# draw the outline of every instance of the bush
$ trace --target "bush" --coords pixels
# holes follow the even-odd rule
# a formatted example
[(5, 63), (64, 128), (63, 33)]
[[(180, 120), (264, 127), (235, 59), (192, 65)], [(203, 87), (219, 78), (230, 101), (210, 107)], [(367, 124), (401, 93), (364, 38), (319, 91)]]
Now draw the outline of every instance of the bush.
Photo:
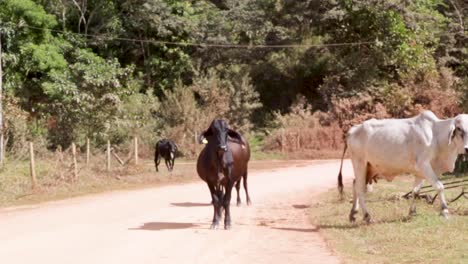
[(184, 85), (180, 82), (177, 83), (173, 90), (165, 92), (165, 97), (157, 114), (161, 124), (164, 124), (158, 134), (161, 137), (169, 138), (175, 141), (184, 156), (193, 157), (199, 152), (200, 148), (197, 144), (196, 139), (198, 135), (208, 127), (213, 119), (218, 118), (222, 118), (227, 120), (231, 127), (244, 133), (248, 133), (252, 127), (251, 116), (254, 110), (261, 106), (258, 98), (258, 94), (250, 83), (249, 78), (233, 72), (233, 81), (223, 80), (213, 69), (206, 74), (202, 75), (197, 75), (192, 84), (188, 86)]
[(298, 96), (295, 103), (290, 107), (289, 113), (285, 114), (275, 113), (273, 124), (275, 128), (274, 132), (267, 138), (264, 149), (277, 151), (281, 150), (285, 152), (300, 152), (302, 158), (311, 158), (336, 157), (338, 152), (343, 147), (342, 132), (337, 122), (331, 119), (329, 115), (320, 111), (312, 112), (312, 106), (306, 102), (305, 96)]

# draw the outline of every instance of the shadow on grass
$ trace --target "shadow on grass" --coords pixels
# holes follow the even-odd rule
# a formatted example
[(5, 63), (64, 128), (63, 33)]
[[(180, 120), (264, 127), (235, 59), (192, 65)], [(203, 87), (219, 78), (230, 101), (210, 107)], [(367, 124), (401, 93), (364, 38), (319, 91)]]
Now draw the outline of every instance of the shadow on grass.
[(152, 231), (169, 230), (186, 229), (198, 227), (200, 226), (197, 224), (191, 223), (187, 223), (167, 222), (147, 222), (149, 223), (145, 223), (141, 226), (136, 228), (129, 228), (129, 230), (147, 230)]
[(318, 232), (319, 230), (319, 228), (301, 228), (283, 227), (271, 227), (271, 229), (282, 230), (287, 231), (304, 232)]
[(401, 222), (406, 222), (404, 223), (411, 221), (412, 218), (409, 216), (398, 216), (400, 217), (392, 218), (393, 219), (376, 220), (369, 224), (363, 221), (357, 221), (354, 223), (349, 223), (351, 222), (346, 223), (328, 224), (318, 224), (316, 225), (318, 229), (342, 229), (340, 230), (353, 229), (358, 228), (363, 226), (367, 226), (369, 227), (382, 224), (396, 223)]

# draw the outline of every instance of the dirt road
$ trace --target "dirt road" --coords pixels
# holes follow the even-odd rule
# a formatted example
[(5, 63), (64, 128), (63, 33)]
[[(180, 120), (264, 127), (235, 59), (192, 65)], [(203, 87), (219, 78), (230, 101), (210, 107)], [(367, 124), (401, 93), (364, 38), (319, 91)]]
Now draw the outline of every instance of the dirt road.
[[(209, 230), (213, 209), (208, 203), (210, 198), (207, 186), (203, 182), (132, 191), (122, 191), (90, 196), (43, 204), (30, 208), (0, 209), (0, 262), (5, 264), (28, 263), (113, 263), (269, 263), (339, 263), (339, 259), (332, 254), (315, 228), (308, 221), (308, 206), (317, 194), (336, 185), (336, 176), (339, 165), (338, 161), (315, 161), (306, 166), (254, 172), (248, 177), (253, 206), (236, 207), (234, 192), (231, 210), (233, 223), (232, 230)], [(245, 203), (245, 196), (242, 190), (242, 199)]]

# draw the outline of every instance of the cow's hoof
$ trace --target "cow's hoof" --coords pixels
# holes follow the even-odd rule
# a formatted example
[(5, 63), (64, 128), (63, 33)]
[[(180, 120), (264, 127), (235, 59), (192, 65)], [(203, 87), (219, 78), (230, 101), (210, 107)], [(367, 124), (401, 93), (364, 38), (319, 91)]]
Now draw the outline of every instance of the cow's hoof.
[(240, 205), (241, 207), (241, 203), (242, 204), (240, 200), (238, 200), (237, 203), (238, 208)]
[(355, 214), (356, 215), (358, 211), (351, 211), (349, 217), (349, 221), (352, 223), (354, 223), (356, 220)]
[(443, 209), (440, 214), (440, 215), (446, 219), (449, 219), (449, 214), (448, 209)]
[(230, 230), (231, 228), (231, 224), (225, 224), (224, 229), (226, 230)]
[(210, 228), (211, 230), (215, 230), (219, 228), (219, 225), (217, 224), (212, 224)]
[(252, 205), (252, 202), (249, 200), (247, 200), (247, 204), (248, 206)]
[(374, 222), (370, 215), (367, 213), (366, 213), (364, 217), (364, 222), (365, 220), (366, 224), (372, 224)]

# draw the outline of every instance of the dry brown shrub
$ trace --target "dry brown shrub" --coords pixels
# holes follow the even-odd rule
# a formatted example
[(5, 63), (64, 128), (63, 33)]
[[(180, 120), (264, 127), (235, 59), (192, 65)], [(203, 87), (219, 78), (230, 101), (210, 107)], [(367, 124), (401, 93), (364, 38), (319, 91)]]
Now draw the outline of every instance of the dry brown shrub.
[(421, 77), (419, 82), (414, 80), (408, 81), (406, 85), (414, 94), (412, 99), (412, 105), (409, 110), (412, 114), (416, 114), (422, 109), (427, 109), (432, 111), (440, 118), (450, 118), (462, 112), (461, 103), (462, 96), (461, 92), (456, 89), (455, 88), (459, 81), (448, 68), (443, 68), (437, 73), (427, 73)]
[(403, 86), (396, 84), (392, 84), (379, 88), (367, 89), (375, 92), (372, 95), (364, 92), (353, 97), (343, 98), (332, 97), (332, 106), (331, 115), (340, 125), (345, 132), (352, 126), (372, 118), (380, 119), (385, 118), (402, 118), (414, 116), (424, 110), (431, 110), (440, 118), (446, 118), (453, 117), (462, 111), (460, 106), (462, 95), (455, 87), (458, 81), (448, 69), (440, 69), (440, 72), (432, 72), (422, 73), (402, 81)]
[(376, 103), (370, 95), (364, 95), (359, 97), (353, 97), (340, 99), (334, 98), (332, 99), (333, 105), (332, 113), (331, 114), (343, 131), (347, 131), (351, 126), (361, 123), (366, 120), (373, 118), (381, 119), (390, 117), (385, 106), (381, 103)]
[[(342, 149), (343, 145), (342, 136), (342, 132), (337, 122), (330, 119), (328, 114), (318, 111), (313, 114), (311, 105), (307, 103), (305, 97), (299, 95), (296, 102), (292, 105), (288, 114), (282, 115), (278, 113), (275, 114), (275, 123), (278, 128), (266, 140), (264, 148), (266, 150), (282, 151), (286, 153), (291, 157), (298, 158), (313, 158), (336, 157), (337, 150)], [(290, 153), (296, 153), (293, 155)]]

